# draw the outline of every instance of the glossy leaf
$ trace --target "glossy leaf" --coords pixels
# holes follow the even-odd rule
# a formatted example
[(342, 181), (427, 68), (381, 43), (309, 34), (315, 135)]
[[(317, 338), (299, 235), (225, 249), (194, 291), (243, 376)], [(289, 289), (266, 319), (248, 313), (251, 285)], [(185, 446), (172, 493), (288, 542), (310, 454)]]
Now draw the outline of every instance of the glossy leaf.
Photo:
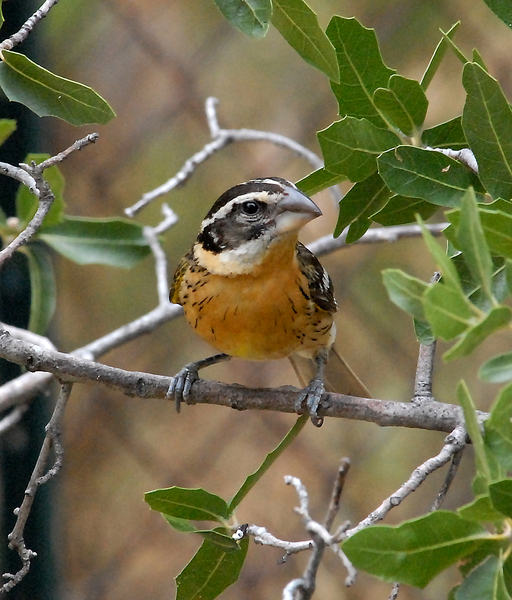
[(213, 0), (226, 19), (234, 26), (244, 33), (255, 38), (260, 38), (265, 36), (268, 30), (272, 13), (272, 5), (271, 0)]
[(440, 572), (477, 548), (485, 539), (485, 530), (477, 523), (463, 519), (454, 513), (446, 511), (437, 511), (420, 518), (405, 522), (398, 526), (390, 526), (378, 525), (362, 530), (343, 543), (342, 548), (355, 567), (362, 569), (389, 582), (397, 581), (423, 588)]
[(0, 64), (0, 86), (10, 101), (22, 103), (39, 116), (52, 116), (57, 117), (73, 125), (82, 125), (90, 123), (105, 124), (116, 115), (106, 101), (90, 88), (82, 84), (60, 77), (41, 67), (23, 55), (15, 52), (3, 50), (3, 60)]
[(461, 290), (439, 282), (428, 289), (424, 295), (424, 311), (427, 320), (430, 324), (436, 337), (446, 340), (450, 340), (463, 333), (471, 326), (472, 313)]
[(425, 130), (422, 134), (421, 140), (424, 145), (435, 148), (449, 148), (455, 150), (459, 150), (463, 148), (467, 148), (468, 144), (462, 126), (462, 117), (457, 117), (449, 121)]
[(209, 520), (218, 522), (222, 522), (229, 518), (230, 514), (226, 502), (218, 496), (199, 488), (194, 489), (184, 488), (174, 486), (174, 487), (152, 491), (145, 494), (145, 501), (149, 504), (152, 509), (180, 519), (201, 520)]
[(436, 341), (436, 338), (430, 326), (427, 322), (416, 319), (413, 320), (415, 334), (417, 339), (420, 344), (426, 345), (430, 345)]
[(43, 244), (35, 242), (31, 242), (20, 249), (27, 256), (29, 269), (31, 295), (30, 300), (30, 316), (28, 329), (41, 335), (45, 335), (55, 312), (57, 291), (55, 273), (52, 258), (48, 248)]
[(395, 73), (383, 63), (374, 29), (366, 29), (354, 18), (346, 18), (335, 16), (331, 20), (326, 32), (336, 50), (340, 74), (340, 84), (331, 83), (332, 89), (338, 101), (340, 116), (350, 115), (356, 117), (367, 119), (377, 126), (383, 127), (387, 125), (374, 103), (373, 94), (377, 88), (384, 88), (388, 86), (389, 78)]
[(458, 242), (458, 247), (463, 253), (465, 261), (472, 273), (475, 280), (481, 287), (485, 295), (490, 299), (492, 298), (492, 286), (493, 264), (480, 219), (479, 212), (475, 195), (472, 189), (468, 189), (462, 200), (460, 218), (458, 226), (456, 230)]
[(407, 135), (412, 136), (418, 128), (420, 128), (424, 121), (428, 107), (428, 101), (419, 83), (415, 80), (405, 78), (400, 75), (395, 74), (390, 77), (387, 88), (378, 88), (374, 93), (373, 101), (379, 111), (386, 116), (387, 120), (400, 130)]
[(345, 175), (333, 174), (324, 168), (320, 168), (296, 183), (297, 187), (308, 195), (313, 195), (339, 183), (347, 179)]
[(473, 489), (476, 495), (484, 495), (488, 493), (488, 488), (491, 478), (491, 474), (485, 451), (484, 441), (482, 436), (474, 402), (464, 381), (461, 381), (457, 388), (457, 398), (463, 410), (466, 430), (471, 439), (474, 448), (476, 467), (476, 475), (473, 484)]
[(492, 503), (495, 508), (507, 517), (512, 518), (512, 479), (504, 479), (489, 485), (489, 492)]
[(368, 217), (381, 209), (387, 201), (389, 197), (389, 190), (377, 173), (375, 173), (366, 180), (356, 183), (341, 200), (339, 204), (339, 214), (337, 223), (334, 233), (334, 237), (338, 237), (344, 230), (349, 225), (359, 219), (365, 219), (368, 223), (368, 228), (370, 224)]
[(503, 575), (503, 567), (500, 558), (493, 556), (489, 556), (484, 562), (476, 567), (463, 581), (455, 593), (455, 600), (511, 600), (506, 588)]
[(176, 578), (177, 591), (176, 600), (212, 600), (217, 597), (228, 587), (237, 581), (246, 556), (248, 545), (248, 537), (240, 540), (240, 550), (236, 552), (227, 552), (217, 545), (213, 544), (209, 540), (204, 540), (202, 545), (190, 562)]
[(404, 310), (410, 313), (412, 316), (421, 321), (425, 321), (425, 316), (423, 308), (423, 296), (429, 286), (424, 282), (401, 271), (396, 269), (388, 269), (383, 272), (383, 281), (387, 292), (392, 302)]
[(43, 240), (58, 252), (67, 258), (79, 264), (91, 264), (95, 263), (127, 268), (131, 267), (149, 254), (150, 250), (146, 240), (142, 234), (142, 227), (128, 220), (112, 218), (98, 219), (93, 219), (81, 217), (65, 217), (63, 222), (54, 226), (42, 228), (38, 237)]
[[(432, 151), (410, 146), (400, 146), (382, 154), (378, 160), (379, 173), (388, 186), (394, 193), (405, 196), (419, 198), (440, 206), (454, 207), (459, 205), (468, 187), (472, 186), (479, 189), (480, 185), (477, 177), (460, 163), (439, 152)], [(482, 194), (478, 196), (483, 199)]]
[(485, 423), (485, 434), (484, 438), (486, 446), (493, 456), (504, 469), (508, 471), (512, 470), (512, 424), (511, 420), (512, 412), (512, 386), (509, 385), (501, 391), (492, 409), (491, 416)]
[(466, 137), (479, 165), (479, 175), (483, 184), (493, 198), (503, 197), (508, 199), (512, 197), (512, 140), (509, 133), (512, 129), (512, 110), (498, 82), (475, 63), (469, 63), (464, 67), (463, 76), (463, 84), (467, 93), (467, 97), (463, 112), (462, 123)]
[(14, 119), (0, 119), (0, 145), (3, 144), (6, 139), (16, 130), (17, 124)]
[(509, 0), (483, 0), (487, 5), (495, 14), (498, 18), (504, 22), (507, 26), (512, 28), (512, 6)]
[(377, 157), (383, 152), (396, 146), (399, 142), (398, 137), (389, 131), (375, 126), (369, 120), (346, 117), (340, 121), (334, 123), (326, 129), (319, 132), (318, 137), (324, 158), (326, 167), (330, 172), (344, 175), (353, 182), (362, 181), (377, 171)]
[(444, 360), (448, 361), (463, 357), (468, 355), (489, 336), (499, 330), (507, 326), (510, 322), (512, 318), (512, 310), (506, 306), (500, 306), (492, 309), (481, 322), (473, 326), (465, 332), (462, 338), (448, 351), (443, 356)]
[(482, 365), (479, 371), (479, 377), (484, 380), (491, 383), (503, 383), (512, 380), (512, 352), (508, 352), (497, 356), (491, 359)]
[[(58, 166), (54, 165), (44, 171), (43, 177), (50, 187), (55, 198), (49, 211), (44, 220), (44, 227), (55, 225), (63, 221), (65, 204), (63, 195), (65, 182), (62, 174)], [(24, 228), (29, 221), (33, 218), (39, 205), (39, 200), (25, 185), (20, 184), (17, 191), (16, 198), (16, 215), (20, 221), (20, 225)], [(49, 154), (29, 154), (23, 161), (29, 165), (32, 161), (38, 164), (49, 158)]]
[(491, 501), (490, 496), (486, 494), (487, 495), (479, 495), (470, 503), (457, 509), (457, 512), (462, 518), (478, 522), (488, 522), (493, 523), (502, 521), (504, 515), (496, 510)]
[(460, 279), (456, 268), (453, 262), (442, 249), (429, 230), (424, 227), (421, 221), (423, 238), (431, 255), (439, 267), (442, 274), (443, 283), (439, 285), (445, 285), (459, 291), (462, 298), (465, 299)]
[(340, 78), (335, 49), (326, 34), (320, 27), (316, 15), (303, 0), (272, 0), (273, 8), (272, 23), (285, 39), (299, 54), (307, 63), (317, 68), (333, 81), (338, 82)]
[(393, 195), (382, 209), (378, 212), (372, 215), (372, 220), (384, 226), (393, 226), (416, 222), (418, 214), (423, 219), (428, 219), (439, 210), (438, 206), (418, 198), (412, 198), (399, 195)]
[(456, 22), (442, 38), (438, 44), (434, 52), (420, 83), (423, 90), (427, 90), (441, 63), (448, 48), (448, 44), (447, 39), (452, 39), (461, 22)]

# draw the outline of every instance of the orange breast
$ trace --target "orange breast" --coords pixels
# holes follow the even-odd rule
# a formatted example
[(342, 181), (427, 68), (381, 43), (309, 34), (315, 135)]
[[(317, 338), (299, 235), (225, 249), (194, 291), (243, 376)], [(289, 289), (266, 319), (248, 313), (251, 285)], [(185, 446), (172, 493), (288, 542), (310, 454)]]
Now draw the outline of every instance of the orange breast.
[(199, 279), (195, 273), (185, 274), (180, 287), (180, 298), (187, 319), (196, 332), (216, 349), (229, 355), (252, 360), (266, 360), (286, 357), (299, 350), (315, 350), (320, 346), (330, 345), (330, 331), (332, 324), (332, 315), (316, 306), (310, 298), (307, 282), (294, 261), (289, 260), (285, 269), (274, 264), (269, 268), (263, 268), (255, 275), (241, 275), (230, 277), (202, 273)]

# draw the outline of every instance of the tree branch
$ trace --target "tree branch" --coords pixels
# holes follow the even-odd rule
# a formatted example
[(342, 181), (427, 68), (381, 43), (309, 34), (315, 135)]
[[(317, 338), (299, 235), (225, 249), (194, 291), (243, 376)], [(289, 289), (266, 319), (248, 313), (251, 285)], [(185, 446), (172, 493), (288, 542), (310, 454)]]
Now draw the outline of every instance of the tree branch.
[[(0, 334), (0, 357), (21, 365), (32, 371), (43, 371), (54, 374), (61, 381), (99, 384), (115, 389), (129, 396), (143, 399), (154, 398), (165, 398), (171, 381), (170, 377), (120, 369), (75, 356), (45, 349), (14, 338), (4, 329)], [(322, 399), (321, 415), (327, 417), (345, 418), (375, 423), (381, 426), (396, 426), (450, 432), (464, 422), (462, 409), (458, 406), (443, 403), (433, 400), (421, 406), (415, 404), (373, 399), (367, 399), (325, 392)], [(213, 381), (199, 380), (192, 387), (190, 404), (209, 404), (243, 410), (270, 410), (295, 414), (295, 402), (299, 390), (289, 385), (273, 389), (265, 388), (250, 389), (236, 384), (229, 385)], [(484, 419), (489, 415), (480, 412), (480, 418)]]
[(37, 23), (46, 16), (53, 6), (57, 4), (58, 0), (46, 0), (43, 4), (22, 26), (19, 31), (9, 37), (0, 44), (0, 53), (4, 50), (10, 50), (24, 41), (34, 28)]

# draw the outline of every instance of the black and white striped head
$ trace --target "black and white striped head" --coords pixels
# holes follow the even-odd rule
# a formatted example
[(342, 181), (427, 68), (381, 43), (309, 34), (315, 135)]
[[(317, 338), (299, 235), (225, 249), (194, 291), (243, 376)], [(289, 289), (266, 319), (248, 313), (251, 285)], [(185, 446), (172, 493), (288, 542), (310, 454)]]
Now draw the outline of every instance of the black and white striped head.
[(200, 245), (204, 251), (217, 255), (223, 254), (223, 260), (237, 259), (246, 262), (257, 260), (259, 255), (279, 236), (288, 232), (297, 231), (308, 222), (322, 214), (316, 204), (299, 190), (293, 183), (279, 177), (271, 177), (251, 180), (233, 187), (222, 194), (212, 207), (202, 222), (196, 245)]

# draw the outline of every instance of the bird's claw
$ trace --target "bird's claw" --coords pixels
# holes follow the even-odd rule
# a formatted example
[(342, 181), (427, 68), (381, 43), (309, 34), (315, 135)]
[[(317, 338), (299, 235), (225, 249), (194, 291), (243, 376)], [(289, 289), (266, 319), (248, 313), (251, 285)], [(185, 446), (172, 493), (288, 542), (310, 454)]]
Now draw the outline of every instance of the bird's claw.
[(311, 417), (311, 421), (315, 426), (320, 427), (323, 423), (323, 417), (318, 416), (317, 412), (321, 404), (322, 395), (325, 390), (324, 384), (322, 380), (313, 379), (308, 386), (303, 389), (299, 395), (295, 403), (295, 408), (297, 413), (301, 413), (304, 405), (304, 403)]
[(166, 396), (169, 397), (173, 397), (175, 401), (175, 406), (178, 413), (180, 412), (181, 402), (189, 403), (188, 401), (193, 383), (199, 379), (198, 370), (194, 365), (186, 365), (173, 377)]

